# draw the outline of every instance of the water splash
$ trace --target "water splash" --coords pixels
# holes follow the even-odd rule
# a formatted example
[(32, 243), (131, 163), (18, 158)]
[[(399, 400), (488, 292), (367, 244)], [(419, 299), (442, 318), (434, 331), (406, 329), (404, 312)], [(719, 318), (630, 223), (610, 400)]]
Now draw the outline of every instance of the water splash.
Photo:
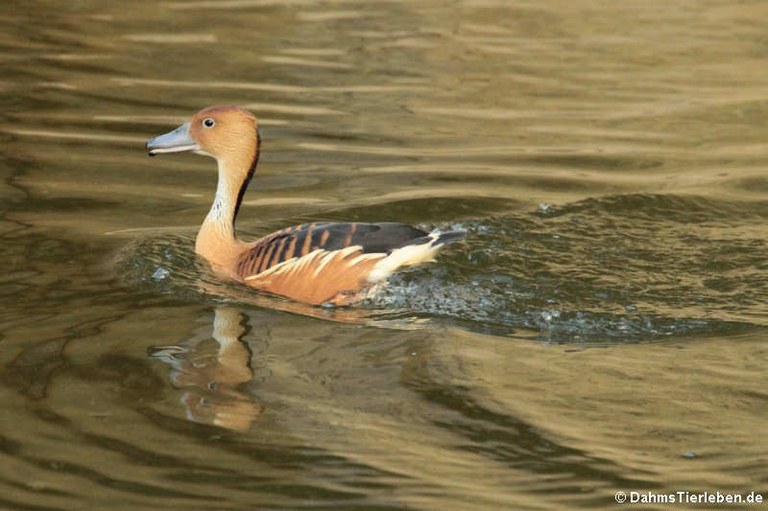
[(765, 222), (768, 211), (694, 197), (659, 195), (619, 195), (558, 206), (551, 205), (471, 222), (441, 226), (446, 229), (468, 229), (468, 241), (449, 246), (435, 264), (393, 275), (388, 286), (380, 289), (359, 308), (330, 310), (307, 306), (218, 281), (193, 254), (191, 237), (166, 236), (138, 241), (121, 260), (128, 280), (182, 298), (254, 305), (329, 319), (397, 327), (420, 326), (426, 320), (448, 321), (465, 328), (496, 334), (524, 337), (553, 342), (615, 342), (649, 340), (697, 333), (721, 333), (768, 326), (763, 298), (768, 295), (768, 278), (765, 274), (766, 241), (754, 226)]
[(437, 265), (392, 277), (391, 285), (372, 298), (371, 306), (402, 308), (429, 315), (450, 318), (471, 328), (497, 334), (518, 335), (559, 342), (637, 341), (685, 334), (729, 331), (768, 326), (762, 297), (768, 296), (768, 279), (765, 275), (765, 240), (754, 226), (765, 222), (768, 211), (704, 199), (662, 195), (622, 195), (588, 200), (559, 207), (549, 206), (465, 224), (470, 233), (464, 247), (450, 247)]

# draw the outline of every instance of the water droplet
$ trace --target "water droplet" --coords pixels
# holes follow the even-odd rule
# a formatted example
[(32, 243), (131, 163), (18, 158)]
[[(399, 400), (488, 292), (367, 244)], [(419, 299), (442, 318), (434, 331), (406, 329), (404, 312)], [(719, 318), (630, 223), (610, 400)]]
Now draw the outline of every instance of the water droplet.
[(553, 319), (557, 319), (560, 315), (560, 311), (554, 310), (552, 311), (542, 311), (540, 315), (543, 320), (547, 322), (549, 322), (553, 320)]
[(158, 281), (166, 279), (169, 275), (170, 273), (166, 268), (162, 267), (158, 267), (152, 275), (151, 278)]

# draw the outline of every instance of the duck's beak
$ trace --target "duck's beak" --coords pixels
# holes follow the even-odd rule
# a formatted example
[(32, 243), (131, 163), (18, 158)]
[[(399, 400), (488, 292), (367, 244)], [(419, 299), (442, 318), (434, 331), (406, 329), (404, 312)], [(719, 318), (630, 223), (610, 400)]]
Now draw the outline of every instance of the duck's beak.
[(189, 123), (186, 122), (171, 132), (149, 139), (147, 143), (147, 149), (149, 156), (155, 156), (159, 154), (188, 151), (199, 151), (198, 145), (191, 137), (189, 131)]

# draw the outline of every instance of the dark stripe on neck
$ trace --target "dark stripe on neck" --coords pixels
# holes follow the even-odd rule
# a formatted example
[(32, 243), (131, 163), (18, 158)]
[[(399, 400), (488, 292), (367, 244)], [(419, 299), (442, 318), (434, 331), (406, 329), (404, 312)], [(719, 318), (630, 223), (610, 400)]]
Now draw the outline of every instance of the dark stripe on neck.
[(254, 156), (246, 176), (242, 183), (238, 193), (232, 220), (233, 231), (234, 230), (236, 219), (246, 190), (255, 172), (258, 162), (260, 153), (261, 141), (260, 135), (257, 126), (256, 131), (256, 144)]

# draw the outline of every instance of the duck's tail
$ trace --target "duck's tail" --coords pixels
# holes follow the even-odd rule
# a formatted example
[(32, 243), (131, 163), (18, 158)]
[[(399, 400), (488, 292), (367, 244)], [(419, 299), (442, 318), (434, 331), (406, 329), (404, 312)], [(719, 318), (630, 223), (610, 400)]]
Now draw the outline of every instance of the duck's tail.
[(424, 263), (434, 261), (435, 257), (444, 246), (450, 243), (466, 238), (466, 231), (454, 231), (442, 232), (435, 230), (426, 236), (415, 239), (410, 243), (402, 247), (393, 250), (385, 257), (378, 262), (366, 278), (371, 283), (376, 283), (384, 280), (401, 267), (413, 266)]

